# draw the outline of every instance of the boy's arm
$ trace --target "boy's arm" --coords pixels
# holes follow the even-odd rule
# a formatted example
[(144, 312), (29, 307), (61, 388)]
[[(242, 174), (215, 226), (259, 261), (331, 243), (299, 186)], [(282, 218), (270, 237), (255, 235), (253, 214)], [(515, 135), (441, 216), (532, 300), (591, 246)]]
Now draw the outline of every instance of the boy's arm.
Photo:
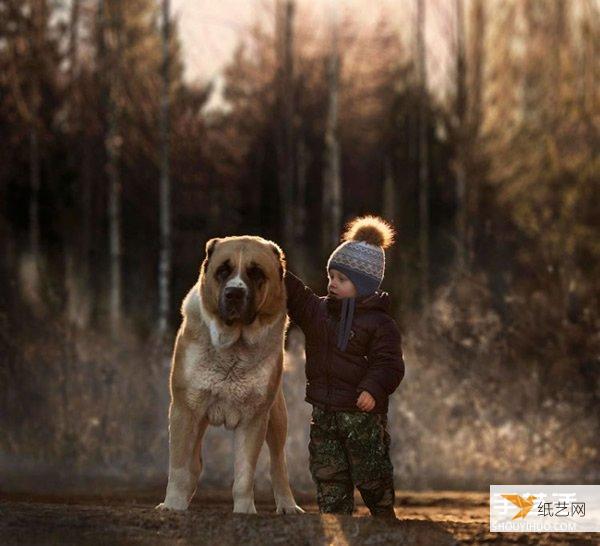
[(368, 351), (369, 369), (357, 388), (357, 392), (368, 391), (376, 401), (392, 394), (397, 388), (404, 377), (405, 369), (401, 346), (401, 334), (396, 322), (391, 318), (376, 330)]
[(287, 294), (287, 308), (290, 319), (294, 322), (306, 333), (308, 325), (314, 320), (319, 306), (320, 298), (294, 274), (287, 270), (284, 277)]

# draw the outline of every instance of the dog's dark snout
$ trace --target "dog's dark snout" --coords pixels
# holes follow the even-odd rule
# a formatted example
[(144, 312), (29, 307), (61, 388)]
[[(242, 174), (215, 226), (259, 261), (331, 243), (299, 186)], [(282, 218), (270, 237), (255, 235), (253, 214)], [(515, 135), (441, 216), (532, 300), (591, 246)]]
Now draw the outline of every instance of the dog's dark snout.
[(244, 289), (239, 287), (229, 287), (225, 289), (225, 297), (226, 301), (233, 303), (242, 301), (245, 295)]

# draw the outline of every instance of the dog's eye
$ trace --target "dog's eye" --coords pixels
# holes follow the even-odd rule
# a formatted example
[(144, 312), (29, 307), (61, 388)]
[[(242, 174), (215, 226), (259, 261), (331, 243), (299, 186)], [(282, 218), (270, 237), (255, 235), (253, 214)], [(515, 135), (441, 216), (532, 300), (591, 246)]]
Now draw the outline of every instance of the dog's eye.
[(264, 281), (266, 277), (264, 273), (260, 267), (255, 265), (251, 265), (247, 270), (247, 274), (250, 279), (257, 282)]
[(224, 262), (224, 263), (220, 265), (217, 269), (215, 273), (215, 278), (218, 280), (222, 281), (226, 279), (231, 273), (231, 268), (228, 262)]

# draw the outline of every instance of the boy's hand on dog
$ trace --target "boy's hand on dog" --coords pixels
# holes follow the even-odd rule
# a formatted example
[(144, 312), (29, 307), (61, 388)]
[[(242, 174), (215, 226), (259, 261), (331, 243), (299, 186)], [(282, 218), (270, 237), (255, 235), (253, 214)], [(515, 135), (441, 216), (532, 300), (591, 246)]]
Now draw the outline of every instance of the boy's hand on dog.
[(370, 393), (366, 391), (362, 391), (358, 398), (356, 406), (363, 411), (370, 412), (375, 406), (375, 401), (373, 397)]

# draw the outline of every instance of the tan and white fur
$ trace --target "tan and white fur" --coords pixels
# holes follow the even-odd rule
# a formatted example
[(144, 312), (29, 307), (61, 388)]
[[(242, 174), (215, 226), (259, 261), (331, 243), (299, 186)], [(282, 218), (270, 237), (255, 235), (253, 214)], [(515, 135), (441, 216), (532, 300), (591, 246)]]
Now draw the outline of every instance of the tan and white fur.
[(202, 469), (202, 439), (208, 425), (218, 426), (223, 425), (234, 432), (234, 479), (233, 490), (234, 512), (256, 514), (253, 489), (255, 469), (261, 448), (266, 438), (270, 454), (270, 474), (278, 514), (298, 513), (303, 511), (297, 504), (290, 489), (284, 448), (287, 432), (287, 413), (282, 387), (284, 333), (287, 323), (285, 286), (283, 280), (285, 257), (276, 243), (252, 236), (211, 239), (206, 246), (206, 256), (201, 268), (199, 279), (186, 296), (181, 307), (183, 320), (176, 339), (170, 378), (171, 403), (169, 410), (169, 473), (165, 501), (156, 507), (160, 509), (186, 510), (194, 494)]

